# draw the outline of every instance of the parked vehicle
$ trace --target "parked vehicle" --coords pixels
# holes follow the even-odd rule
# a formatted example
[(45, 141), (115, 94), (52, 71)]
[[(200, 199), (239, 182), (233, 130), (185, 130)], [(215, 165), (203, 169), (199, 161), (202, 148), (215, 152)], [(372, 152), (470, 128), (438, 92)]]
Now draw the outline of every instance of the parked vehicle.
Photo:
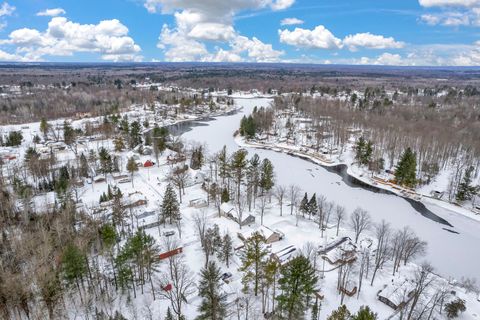
[(170, 236), (174, 235), (175, 233), (175, 231), (171, 230), (167, 231), (165, 231), (163, 232), (163, 236), (169, 237)]
[(232, 273), (228, 272), (226, 272), (222, 274), (221, 278), (224, 282), (228, 283), (230, 278), (232, 277)]

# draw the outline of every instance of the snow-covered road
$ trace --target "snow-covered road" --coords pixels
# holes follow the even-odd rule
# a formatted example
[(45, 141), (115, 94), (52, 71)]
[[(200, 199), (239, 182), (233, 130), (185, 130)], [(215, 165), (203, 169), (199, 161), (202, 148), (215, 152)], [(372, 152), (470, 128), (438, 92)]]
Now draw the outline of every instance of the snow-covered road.
[[(261, 158), (268, 157), (274, 165), (277, 176), (277, 184), (289, 185), (294, 183), (310, 194), (314, 192), (325, 195), (329, 200), (344, 205), (350, 213), (359, 206), (369, 211), (375, 221), (385, 220), (389, 222), (396, 228), (401, 228), (408, 225), (429, 244), (427, 256), (420, 258), (430, 261), (439, 273), (446, 277), (452, 276), (458, 279), (464, 276), (477, 278), (480, 282), (480, 223), (469, 218), (435, 205), (427, 204), (428, 209), (451, 223), (459, 234), (448, 232), (443, 229), (444, 225), (423, 217), (405, 200), (397, 196), (376, 193), (366, 190), (349, 186), (345, 184), (340, 176), (310, 162), (285, 154), (267, 150), (249, 149), (250, 154), (258, 153)], [(184, 139), (208, 144), (209, 151), (219, 151), (225, 144), (230, 153), (238, 149), (233, 137), (233, 132), (238, 128), (241, 117), (245, 114), (249, 114), (255, 106), (267, 106), (272, 99), (239, 99), (235, 102), (243, 107), (243, 111), (234, 115), (218, 117), (204, 126), (195, 126), (189, 131), (181, 135)]]

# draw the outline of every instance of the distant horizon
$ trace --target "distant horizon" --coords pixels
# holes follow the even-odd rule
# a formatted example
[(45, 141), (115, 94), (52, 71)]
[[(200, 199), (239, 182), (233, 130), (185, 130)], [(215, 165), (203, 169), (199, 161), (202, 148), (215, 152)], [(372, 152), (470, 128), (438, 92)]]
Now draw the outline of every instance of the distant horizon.
[(250, 62), (246, 61), (242, 62), (218, 62), (188, 61), (175, 62), (167, 61), (161, 61), (149, 62), (151, 61), (125, 62), (97, 61), (48, 61), (28, 62), (6, 61), (0, 61), (0, 67), (11, 66), (25, 66), (48, 65), (56, 65), (60, 66), (65, 65), (103, 65), (115, 67), (142, 65), (168, 65), (217, 66), (240, 66), (244, 65), (253, 66), (270, 66), (307, 67), (311, 66), (315, 67), (336, 68), (336, 67), (345, 68), (345, 67), (363, 69), (367, 68), (388, 69), (434, 69), (438, 70), (447, 69), (451, 70), (458, 69), (480, 69), (480, 65), (476, 66), (462, 66), (444, 65), (440, 66), (430, 65), (420, 65), (416, 66), (410, 65), (405, 65), (353, 64), (337, 64), (333, 63), (329, 64), (316, 63), (312, 62), (305, 63), (295, 62)]

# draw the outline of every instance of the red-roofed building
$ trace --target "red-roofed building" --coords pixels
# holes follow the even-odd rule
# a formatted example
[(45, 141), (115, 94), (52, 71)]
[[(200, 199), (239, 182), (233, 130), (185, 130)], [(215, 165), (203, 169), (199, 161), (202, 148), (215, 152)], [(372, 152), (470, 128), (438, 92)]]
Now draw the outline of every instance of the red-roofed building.
[(154, 166), (154, 163), (152, 161), (148, 160), (142, 165), (145, 167), (150, 167)]

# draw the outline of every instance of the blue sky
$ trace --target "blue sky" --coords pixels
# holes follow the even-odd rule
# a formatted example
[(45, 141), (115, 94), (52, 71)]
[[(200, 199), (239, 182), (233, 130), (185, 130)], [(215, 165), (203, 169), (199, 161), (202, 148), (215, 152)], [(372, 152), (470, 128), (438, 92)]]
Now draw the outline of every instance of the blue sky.
[(0, 4), (0, 61), (131, 61), (284, 62), (405, 65), (480, 65), (479, 27), (480, 23), (480, 0), (241, 0), (78, 0), (11, 0)]

